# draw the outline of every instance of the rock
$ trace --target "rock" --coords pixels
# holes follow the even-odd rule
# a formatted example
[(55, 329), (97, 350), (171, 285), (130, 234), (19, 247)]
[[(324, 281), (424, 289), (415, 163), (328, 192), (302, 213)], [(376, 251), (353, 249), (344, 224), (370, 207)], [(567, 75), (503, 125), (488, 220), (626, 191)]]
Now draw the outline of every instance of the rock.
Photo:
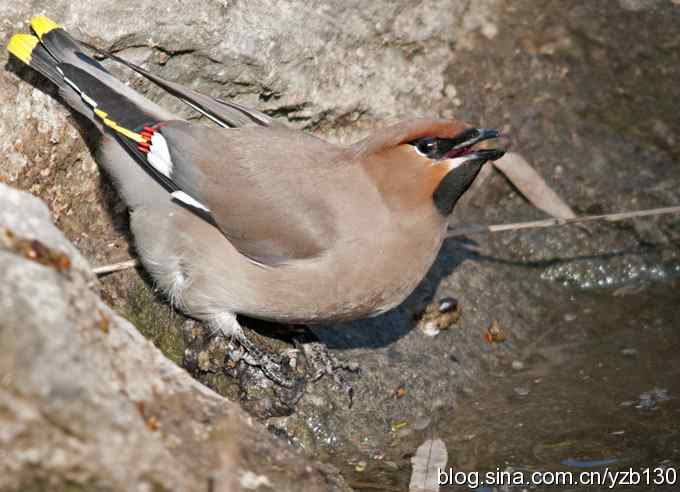
[[(55, 0), (51, 2), (0, 2), (0, 39), (4, 44), (34, 13), (47, 13), (85, 41), (110, 49), (160, 75), (208, 93), (259, 108), (291, 125), (342, 143), (360, 137), (376, 126), (407, 115), (455, 116), (471, 123), (504, 128), (513, 135), (513, 149), (521, 153), (578, 215), (674, 205), (679, 202), (680, 178), (680, 152), (665, 133), (680, 134), (676, 108), (656, 101), (680, 99), (680, 55), (667, 44), (677, 34), (677, 7), (667, 1), (584, 2), (574, 9), (564, 9), (559, 2), (547, 3), (537, 16), (535, 1), (468, 0), (305, 2), (288, 0), (235, 2), (170, 1), (162, 3)], [(355, 405), (349, 410), (345, 396), (326, 378), (305, 387), (305, 395), (294, 408), (276, 405), (276, 394), (265, 392), (247, 404), (254, 414), (279, 420), (286, 411), (312, 431), (317, 458), (331, 460), (338, 449), (365, 461), (370, 457), (362, 443), (389, 450), (385, 461), (403, 468), (414, 446), (394, 445), (384, 422), (428, 414), (435, 395), (451, 407), (468, 405), (479, 384), (490, 385), (489, 373), (524, 355), (521, 351), (544, 338), (552, 313), (582, 313), (566, 288), (619, 287), (633, 280), (658, 279), (680, 263), (678, 218), (669, 216), (616, 224), (502, 233), (447, 241), (427, 278), (405, 304), (379, 318), (314, 329), (337, 357), (361, 361), (362, 374), (346, 376), (355, 387)], [(127, 215), (106, 177), (99, 173), (88, 148), (87, 125), (64, 109), (46, 81), (8, 58), (3, 50), (0, 81), (0, 180), (43, 198), (59, 228), (93, 266), (126, 259), (134, 250), (127, 232)], [(201, 336), (182, 333), (182, 319), (151, 291), (141, 271), (132, 270), (103, 277), (97, 287), (105, 303), (127, 318), (177, 364), (183, 364), (186, 354), (198, 380), (234, 400), (243, 394), (254, 398), (258, 391), (243, 391), (234, 380), (217, 371), (220, 347), (201, 347)], [(544, 218), (490, 168), (483, 183), (476, 184), (454, 211), (454, 223), (501, 223)], [(425, 305), (452, 296), (465, 308), (455, 328), (431, 338), (413, 330), (413, 318)], [(106, 66), (152, 98), (186, 116), (192, 113), (171, 97), (107, 60)], [(129, 374), (133, 385), (144, 384), (139, 375), (154, 381), (171, 366), (159, 356), (144, 363), (142, 370)], [(495, 318), (513, 335), (503, 344), (485, 344), (484, 331)], [(188, 482), (208, 467), (201, 464), (195, 472), (173, 462), (168, 468)], [(247, 483), (276, 483), (274, 474), (252, 468)], [(73, 272), (89, 283), (88, 269), (66, 248), (74, 263)], [(149, 425), (169, 433), (164, 415), (151, 413)], [(174, 407), (192, 406), (193, 392), (181, 392)], [(408, 398), (393, 399), (390, 394), (398, 384), (409, 388)], [(186, 421), (203, 432), (203, 412)], [(150, 349), (128, 323), (129, 339)], [(74, 358), (82, 370), (91, 348)], [(49, 350), (56, 341), (47, 339), (44, 357), (55, 357)], [(265, 447), (271, 441), (253, 432), (252, 436)], [(118, 318), (91, 299), (88, 305)], [(644, 5), (644, 16), (630, 10)]]
[(51, 223), (47, 207), (36, 198), (0, 183), (0, 235), (40, 241), (44, 248), (67, 254), (71, 267), (61, 271), (28, 258), (0, 240), (0, 347), (0, 490), (206, 490), (211, 479), (219, 491), (252, 490), (265, 484), (278, 490), (349, 490), (332, 468), (312, 462), (295, 453), (240, 410), (237, 404), (229, 401), (192, 379), (186, 372), (171, 362), (127, 321), (107, 307), (91, 288), (95, 281), (87, 262)]

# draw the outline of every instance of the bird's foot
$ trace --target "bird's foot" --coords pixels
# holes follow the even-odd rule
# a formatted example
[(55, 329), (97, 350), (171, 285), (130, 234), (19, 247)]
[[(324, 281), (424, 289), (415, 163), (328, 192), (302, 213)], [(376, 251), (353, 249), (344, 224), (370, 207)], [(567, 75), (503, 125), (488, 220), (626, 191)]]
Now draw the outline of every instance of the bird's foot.
[[(266, 376), (274, 382), (286, 388), (292, 388), (296, 385), (297, 381), (294, 374), (296, 361), (296, 357), (292, 356), (270, 354), (265, 352), (249, 339), (241, 327), (239, 325), (239, 329), (235, 330), (231, 333), (231, 341), (232, 349), (230, 353), (232, 361), (236, 362), (242, 360), (249, 365), (259, 367)], [(238, 343), (238, 347), (234, 346), (234, 342)]]
[(255, 343), (249, 339), (233, 313), (222, 313), (213, 317), (208, 323), (212, 333), (220, 333), (228, 341), (228, 354), (229, 358), (228, 365), (236, 366), (241, 361), (251, 366), (259, 367), (267, 378), (285, 388), (290, 389), (298, 385), (299, 381), (295, 376), (295, 357), (271, 354), (262, 349)]
[(296, 345), (304, 354), (307, 367), (310, 372), (310, 376), (311, 381), (316, 381), (325, 375), (332, 377), (335, 382), (349, 398), (349, 406), (352, 407), (354, 391), (352, 385), (345, 380), (339, 372), (339, 370), (344, 370), (357, 373), (360, 369), (358, 363), (341, 361), (334, 356), (322, 342), (318, 341), (303, 343), (297, 340), (295, 340)]
[(332, 377), (335, 382), (349, 398), (349, 404), (351, 408), (354, 392), (352, 386), (344, 379), (339, 370), (354, 372), (360, 371), (358, 364), (341, 361), (329, 352), (326, 346), (307, 328), (303, 333), (292, 336), (295, 345), (295, 349), (285, 351), (281, 354), (272, 354), (262, 349), (248, 337), (234, 315), (230, 313), (224, 313), (213, 318), (209, 323), (213, 333), (221, 333), (228, 341), (228, 362), (234, 370), (238, 367), (239, 362), (243, 362), (249, 366), (258, 367), (267, 378), (287, 390), (293, 390), (298, 399), (304, 386), (304, 379), (300, 377), (297, 358), (301, 353), (305, 360), (305, 369), (309, 380), (316, 381), (325, 375)]

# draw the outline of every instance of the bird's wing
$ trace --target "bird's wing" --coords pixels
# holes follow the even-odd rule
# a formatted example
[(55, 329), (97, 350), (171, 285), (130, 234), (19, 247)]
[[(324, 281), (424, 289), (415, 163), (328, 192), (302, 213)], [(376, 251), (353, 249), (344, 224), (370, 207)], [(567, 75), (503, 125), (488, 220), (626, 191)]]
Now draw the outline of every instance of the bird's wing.
[(158, 123), (142, 133), (149, 143), (139, 147), (147, 162), (172, 183), (173, 198), (194, 210), (218, 227), (241, 253), (262, 264), (274, 265), (321, 255), (333, 244), (335, 235), (333, 211), (329, 207), (329, 195), (336, 169), (342, 168), (339, 156), (343, 150), (307, 134), (286, 129), (255, 126), (230, 129), (214, 128), (182, 121)]
[(20, 34), (13, 37), (7, 48), (18, 58), (38, 70), (58, 85), (70, 104), (87, 116), (119, 143), (133, 159), (166, 189), (171, 196), (220, 229), (238, 250), (253, 260), (269, 265), (322, 255), (333, 241), (333, 218), (328, 206), (328, 194), (324, 191), (329, 185), (323, 164), (332, 161), (335, 147), (303, 133), (289, 130), (263, 113), (231, 103), (218, 100), (160, 78), (109, 53), (104, 53), (146, 77), (217, 123), (221, 128), (203, 126), (181, 121), (114, 78), (96, 61), (82, 52), (77, 42), (62, 28), (44, 16), (37, 16), (30, 22), (35, 35)]
[[(271, 265), (322, 255), (333, 240), (332, 220), (315, 181), (315, 167), (320, 161), (313, 155), (316, 151), (327, 156), (332, 146), (306, 134), (291, 131), (265, 114), (232, 102), (219, 100), (159, 77), (115, 55), (81, 42), (88, 47), (132, 69), (204, 115), (222, 128), (216, 128), (179, 121), (150, 122), (143, 128), (137, 127), (136, 132), (145, 141), (116, 136), (132, 157), (152, 174), (171, 193), (173, 198), (219, 229), (242, 254), (261, 264)], [(295, 182), (301, 177), (305, 183)]]

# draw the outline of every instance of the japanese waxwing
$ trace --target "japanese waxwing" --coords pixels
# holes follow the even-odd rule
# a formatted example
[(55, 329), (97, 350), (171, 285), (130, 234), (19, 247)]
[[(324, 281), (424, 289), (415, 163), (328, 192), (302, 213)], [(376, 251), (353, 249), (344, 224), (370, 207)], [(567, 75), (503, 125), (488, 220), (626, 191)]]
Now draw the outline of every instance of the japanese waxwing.
[(61, 27), (42, 15), (31, 19), (32, 34), (13, 35), (7, 50), (56, 84), (65, 103), (91, 120), (101, 134), (97, 154), (99, 164), (109, 173), (130, 211), (130, 223), (140, 261), (175, 307), (240, 344), (249, 363), (260, 366), (267, 376), (283, 385), (291, 386), (275, 358), (266, 354), (247, 338), (235, 314), (280, 322), (313, 324), (375, 316), (400, 304), (423, 278), (436, 257), (446, 233), (447, 220), (460, 196), (469, 188), (484, 162), (502, 157), (503, 149), (475, 149), (475, 143), (500, 136), (495, 130), (471, 128), (456, 120), (414, 119), (386, 127), (351, 146), (334, 145), (309, 134), (291, 129), (262, 113), (228, 101), (218, 100), (161, 78), (115, 56), (107, 55), (152, 81), (215, 123), (211, 126), (187, 121), (154, 103), (114, 77)]

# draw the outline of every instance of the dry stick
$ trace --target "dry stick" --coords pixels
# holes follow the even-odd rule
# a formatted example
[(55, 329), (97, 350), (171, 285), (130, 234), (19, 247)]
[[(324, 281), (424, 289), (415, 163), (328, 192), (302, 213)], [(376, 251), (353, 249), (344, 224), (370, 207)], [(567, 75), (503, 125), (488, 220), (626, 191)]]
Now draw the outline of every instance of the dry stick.
[(133, 259), (125, 261), (93, 268), (93, 273), (98, 276), (104, 275), (106, 274), (133, 268), (140, 266), (140, 262), (136, 259)]
[[(599, 215), (583, 216), (566, 219), (557, 218), (518, 223), (491, 225), (478, 225), (476, 224), (457, 227), (448, 231), (447, 237), (455, 237), (477, 233), (492, 233), (511, 230), (517, 230), (533, 228), (543, 228), (602, 220), (610, 222), (639, 217), (665, 214), (680, 213), (680, 206), (668, 207), (638, 211)], [(94, 274), (99, 276), (140, 266), (139, 260), (134, 259), (94, 268), (93, 270)]]
[(611, 222), (638, 217), (667, 214), (680, 213), (680, 206), (675, 206), (671, 207), (659, 208), (638, 211), (599, 215), (583, 216), (572, 218), (556, 218), (534, 221), (508, 224), (488, 225), (482, 225), (476, 224), (459, 226), (451, 229), (447, 232), (447, 237), (454, 237), (478, 233), (492, 233), (513, 230), (517, 230), (535, 228), (544, 228), (596, 221), (602, 220)]

